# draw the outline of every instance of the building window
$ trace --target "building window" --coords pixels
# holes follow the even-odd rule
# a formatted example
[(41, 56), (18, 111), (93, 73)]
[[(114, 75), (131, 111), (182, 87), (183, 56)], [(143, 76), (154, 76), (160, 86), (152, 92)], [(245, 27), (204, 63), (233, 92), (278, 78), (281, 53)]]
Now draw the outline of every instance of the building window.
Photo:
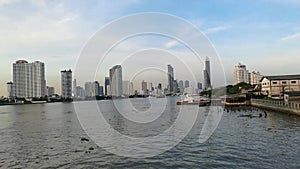
[(272, 82), (272, 84), (277, 84), (277, 82)]
[(296, 84), (298, 82), (295, 81), (291, 81), (292, 84)]
[(287, 84), (287, 82), (286, 81), (282, 81), (282, 84)]

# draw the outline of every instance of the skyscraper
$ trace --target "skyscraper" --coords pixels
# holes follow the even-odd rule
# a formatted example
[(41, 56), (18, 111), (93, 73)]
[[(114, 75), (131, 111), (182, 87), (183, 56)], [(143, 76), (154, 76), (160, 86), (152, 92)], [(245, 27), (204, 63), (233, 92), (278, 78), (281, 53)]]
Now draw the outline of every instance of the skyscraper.
[(197, 84), (198, 90), (202, 90), (202, 83), (198, 82)]
[(153, 90), (153, 86), (152, 82), (148, 82), (147, 88), (149, 92), (152, 92)]
[(122, 96), (123, 92), (122, 87), (123, 80), (122, 79), (122, 69), (121, 65), (116, 65), (109, 70), (110, 80), (110, 85), (111, 95), (117, 97), (118, 97)]
[(25, 60), (18, 60), (13, 65), (13, 84), (14, 96), (23, 98), (30, 97), (44, 97), (45, 95), (46, 88), (45, 71), (45, 66), (43, 62), (36, 61), (32, 63), (29, 63)]
[(46, 95), (49, 96), (56, 94), (55, 93), (55, 88), (53, 87), (47, 86), (46, 89), (47, 87), (47, 91)]
[(103, 96), (104, 94), (103, 90), (103, 86), (100, 85), (99, 88), (99, 96)]
[(109, 95), (107, 94), (110, 93), (108, 89), (108, 87), (110, 84), (110, 78), (109, 77), (105, 77), (104, 87), (105, 89), (105, 95)]
[(72, 96), (72, 73), (71, 69), (67, 70), (62, 70), (61, 73), (61, 96), (64, 98), (71, 98)]
[(174, 88), (173, 84), (174, 82), (174, 70), (172, 66), (171, 65), (167, 65), (168, 67), (168, 88), (169, 92), (173, 92)]
[(85, 95), (86, 97), (90, 97), (93, 96), (92, 82), (85, 82), (84, 87)]
[(210, 62), (208, 57), (206, 57), (205, 63), (204, 78), (204, 89), (206, 90), (211, 89), (211, 77), (210, 66)]
[(85, 92), (83, 88), (84, 87), (78, 86), (76, 88), (76, 97), (80, 97), (78, 98), (82, 97), (85, 97)]
[(129, 90), (129, 94), (132, 95), (134, 94), (134, 87), (133, 82), (130, 82)]
[(184, 90), (183, 80), (180, 80), (178, 84), (179, 90), (180, 90), (180, 94), (183, 94)]
[(100, 92), (100, 83), (97, 81), (93, 81), (95, 82), (86, 82), (84, 85), (85, 92), (85, 96), (89, 97), (93, 97), (101, 95)]
[(187, 80), (185, 80), (185, 88), (188, 88), (189, 86), (189, 81)]
[(130, 91), (129, 90), (130, 86), (130, 82), (128, 81), (123, 81), (123, 94), (127, 96), (129, 95)]
[(8, 97), (14, 97), (15, 95), (14, 96), (14, 91), (13, 82), (7, 82), (7, 87)]
[(141, 84), (142, 90), (142, 94), (147, 94), (148, 93), (147, 90), (147, 82), (146, 82), (143, 80)]
[(77, 82), (75, 78), (73, 81), (73, 96), (76, 97), (77, 97), (77, 90), (76, 92)]
[(178, 84), (177, 80), (174, 80), (173, 83), (173, 93), (178, 93)]

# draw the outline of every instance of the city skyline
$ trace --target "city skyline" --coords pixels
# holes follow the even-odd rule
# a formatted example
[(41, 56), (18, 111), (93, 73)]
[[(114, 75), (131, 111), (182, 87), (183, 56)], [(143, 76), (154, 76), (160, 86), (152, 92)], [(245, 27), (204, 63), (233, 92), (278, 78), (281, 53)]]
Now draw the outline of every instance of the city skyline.
[[(238, 62), (247, 63), (249, 70), (257, 70), (266, 75), (299, 74), (297, 62), (299, 58), (298, 54), (300, 50), (298, 47), (300, 42), (299, 14), (300, 2), (292, 0), (282, 2), (277, 0), (259, 0), (252, 3), (227, 1), (220, 1), (200, 2), (196, 1), (188, 2), (179, 2), (182, 8), (178, 10), (172, 1), (122, 1), (116, 5), (109, 1), (105, 3), (96, 1), (73, 3), (69, 1), (17, 1), (0, 1), (0, 8), (1, 13), (0, 22), (2, 26), (0, 29), (2, 49), (0, 53), (1, 59), (0, 71), (3, 72), (0, 80), (0, 95), (7, 95), (6, 82), (13, 81), (12, 77), (11, 64), (16, 60), (24, 59), (33, 61), (38, 60), (47, 64), (45, 75), (49, 86), (55, 87), (56, 91), (60, 91), (60, 82), (58, 72), (66, 68), (74, 69), (80, 50), (87, 40), (97, 31), (106, 24), (120, 17), (140, 12), (160, 12), (167, 13), (181, 17), (192, 23), (210, 39), (220, 56), (224, 67), (227, 84), (233, 84), (233, 67)], [(160, 43), (155, 40), (146, 42), (142, 39), (134, 43), (126, 43), (127, 47), (131, 47), (137, 44), (143, 47), (154, 44), (165, 49), (177, 51), (177, 43), (169, 39), (164, 39)], [(184, 75), (177, 73), (177, 79), (184, 79)], [(99, 82), (103, 85), (104, 79), (99, 77)], [(105, 76), (106, 72), (100, 72), (100, 76)], [(108, 63), (109, 68), (116, 63)], [(214, 83), (216, 88), (220, 83)], [(98, 10), (101, 6), (104, 10)], [(201, 75), (203, 70), (199, 69)]]

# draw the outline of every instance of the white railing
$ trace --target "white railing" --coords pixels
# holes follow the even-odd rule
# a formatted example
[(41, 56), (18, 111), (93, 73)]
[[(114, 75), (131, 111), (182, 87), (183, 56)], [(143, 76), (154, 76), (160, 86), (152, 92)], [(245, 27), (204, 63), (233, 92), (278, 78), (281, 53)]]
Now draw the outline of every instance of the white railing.
[(265, 105), (279, 107), (283, 108), (298, 109), (300, 110), (300, 102), (288, 102), (275, 100), (271, 100), (257, 99), (251, 99), (251, 103), (263, 104)]

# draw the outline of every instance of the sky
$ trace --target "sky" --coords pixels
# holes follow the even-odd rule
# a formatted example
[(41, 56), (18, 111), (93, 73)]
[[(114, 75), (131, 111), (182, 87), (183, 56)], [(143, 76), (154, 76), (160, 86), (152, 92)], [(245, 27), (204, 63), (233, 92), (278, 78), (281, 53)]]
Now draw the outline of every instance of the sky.
[[(1, 74), (0, 85), (0, 95), (7, 96), (6, 83), (12, 80), (12, 64), (19, 59), (24, 59), (30, 62), (37, 60), (44, 62), (46, 66), (46, 75), (47, 85), (56, 87), (56, 93), (60, 93), (60, 69), (75, 69), (77, 62), (89, 40), (106, 26), (122, 17), (138, 13), (153, 12), (168, 14), (181, 18), (201, 31), (218, 54), (220, 63), (213, 62), (211, 66), (216, 75), (212, 77), (215, 87), (233, 83), (233, 68), (239, 62), (246, 64), (249, 71), (258, 71), (265, 75), (299, 74), (300, 52), (300, 1), (296, 0), (245, 0), (241, 1), (235, 0), (213, 0), (209, 1), (195, 0), (186, 1), (182, 0), (132, 0), (126, 1), (80, 0), (0, 0), (0, 70)], [(169, 63), (175, 66), (175, 78), (181, 80), (192, 79), (199, 82), (203, 79), (202, 75), (203, 65), (186, 62), (182, 68), (179, 62), (188, 59), (191, 54), (189, 50), (182, 50), (184, 46), (171, 38), (155, 36), (145, 36), (128, 39), (114, 49), (114, 54), (109, 55), (99, 67), (95, 77), (103, 85), (104, 76), (108, 76), (108, 69), (114, 65), (124, 63), (123, 71), (125, 80), (132, 80), (143, 72), (147, 72), (143, 68), (159, 65), (160, 70)], [(157, 80), (166, 81), (166, 78), (156, 78), (150, 77), (159, 74), (164, 77), (163, 72), (157, 69), (151, 69), (154, 73), (145, 73), (146, 80), (153, 81)], [(122, 59), (125, 50), (133, 61)], [(177, 55), (183, 60), (174, 61), (171, 55)], [(151, 56), (147, 50), (154, 48), (153, 52), (158, 56)], [(146, 49), (134, 55), (134, 50), (128, 49)], [(125, 25), (116, 29), (122, 31), (129, 28)], [(81, 85), (90, 79), (82, 79), (77, 82)], [(179, 35), (184, 33), (185, 29), (177, 29)], [(139, 70), (135, 65), (143, 65)], [(143, 19), (141, 25), (148, 21)], [(196, 78), (188, 76), (187, 74), (196, 76)], [(160, 61), (154, 64), (153, 60)], [(87, 69), (90, 65), (85, 65)], [(189, 70), (186, 75), (185, 70)]]

